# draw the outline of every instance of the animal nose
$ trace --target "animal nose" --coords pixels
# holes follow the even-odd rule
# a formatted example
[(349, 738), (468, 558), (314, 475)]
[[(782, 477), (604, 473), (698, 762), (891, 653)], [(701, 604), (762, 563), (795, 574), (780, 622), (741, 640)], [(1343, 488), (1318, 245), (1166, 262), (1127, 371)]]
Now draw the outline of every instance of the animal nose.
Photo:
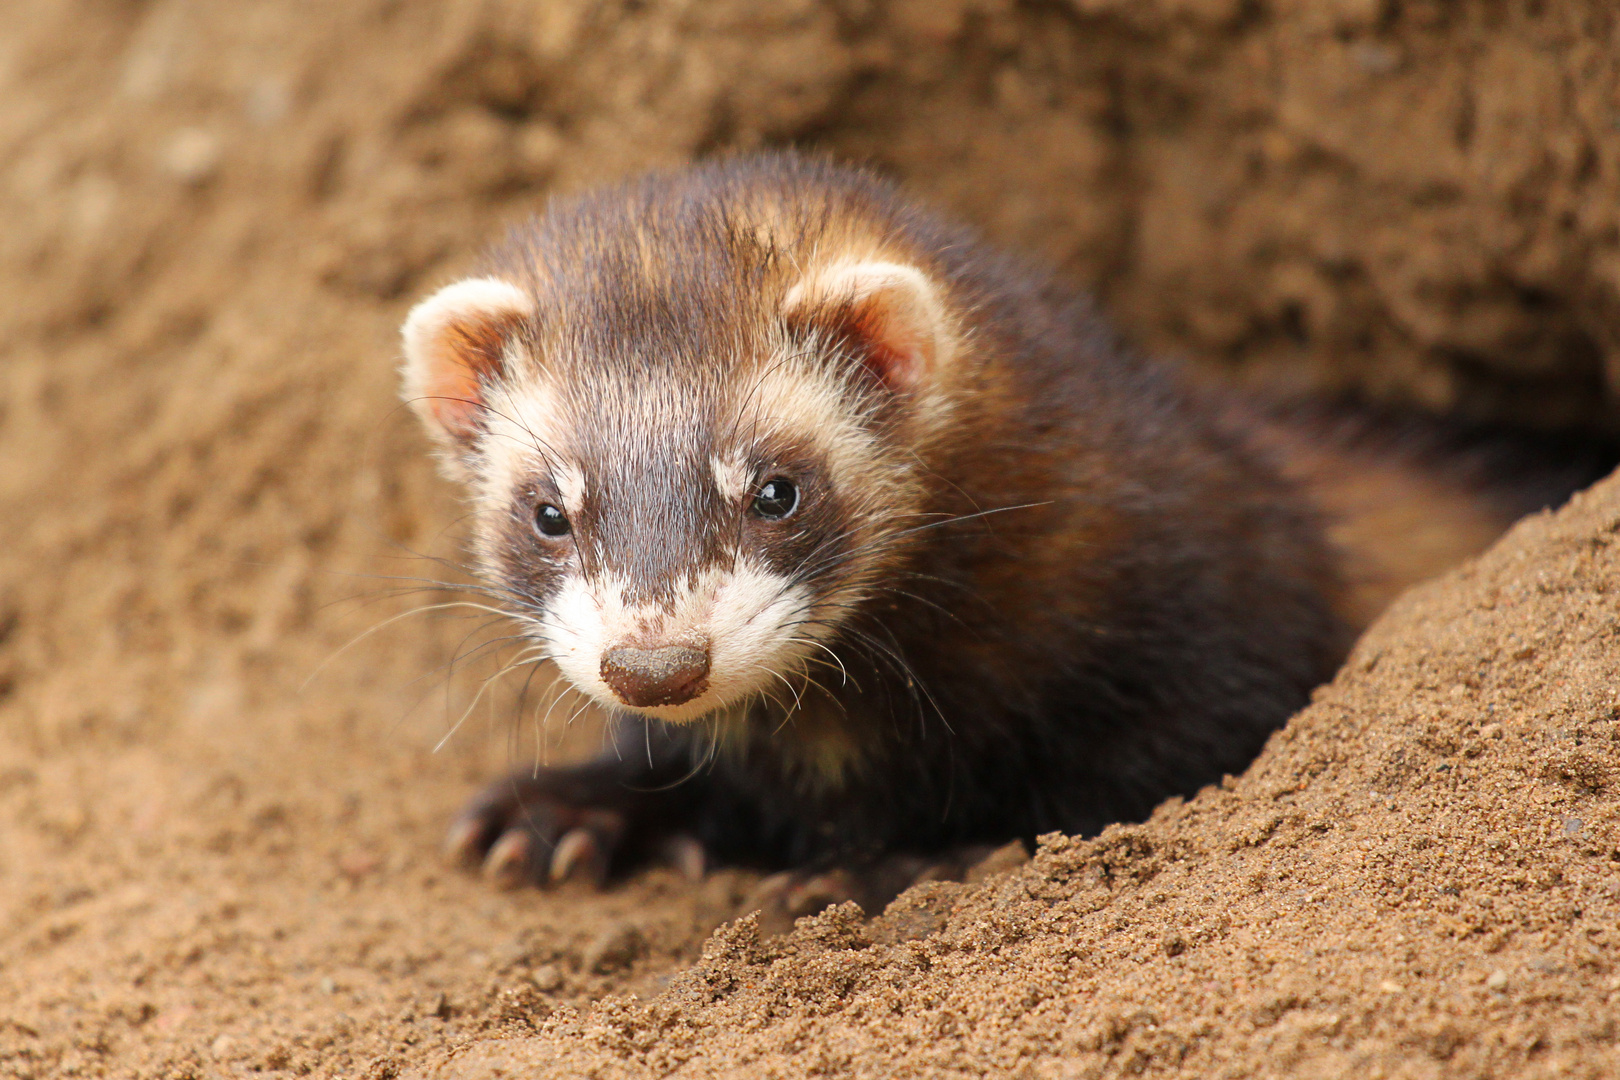
[(683, 704), (698, 696), (707, 688), (710, 660), (707, 647), (669, 646), (647, 649), (619, 645), (602, 656), (600, 675), (619, 699), (629, 706), (646, 707)]

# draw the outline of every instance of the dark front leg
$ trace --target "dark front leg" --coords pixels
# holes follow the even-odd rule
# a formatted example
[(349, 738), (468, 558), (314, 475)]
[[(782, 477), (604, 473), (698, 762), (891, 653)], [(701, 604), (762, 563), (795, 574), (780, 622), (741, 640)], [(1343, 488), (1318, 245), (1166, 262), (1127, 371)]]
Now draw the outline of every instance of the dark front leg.
[(689, 775), (666, 753), (649, 764), (645, 751), (639, 756), (612, 754), (584, 765), (517, 772), (488, 786), (455, 818), (446, 838), (446, 852), (459, 863), (481, 865), (486, 876), (504, 886), (583, 878), (597, 884), (651, 862), (671, 863), (691, 877), (702, 877), (707, 856), (694, 834), (707, 778)]

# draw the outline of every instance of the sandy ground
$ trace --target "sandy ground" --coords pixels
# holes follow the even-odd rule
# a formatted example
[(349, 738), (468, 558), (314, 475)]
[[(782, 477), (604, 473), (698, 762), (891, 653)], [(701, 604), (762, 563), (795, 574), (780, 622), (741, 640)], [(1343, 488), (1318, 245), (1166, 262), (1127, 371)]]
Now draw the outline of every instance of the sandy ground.
[(1025, 865), (912, 893), (870, 925), (836, 910), (775, 939), (733, 920), (752, 880), (727, 872), (694, 886), (656, 870), (608, 892), (497, 892), (437, 861), (442, 825), (473, 786), (511, 763), (589, 750), (589, 722), (539, 734), (514, 717), (510, 679), (468, 708), (500, 657), (481, 612), (431, 611), (456, 573), (459, 510), (392, 395), (396, 328), (408, 303), (547, 194), (719, 148), (794, 140), (881, 162), (926, 195), (1096, 287), (1135, 339), (1229, 372), (1571, 430), (1613, 429), (1620, 338), (1620, 132), (1614, 15), (1603, 5), (1283, 4), (1261, 11), (1233, 0), (875, 3), (200, 3), (41, 0), (0, 9), (0, 1072), (0, 1076), (493, 1075), (1595, 1076), (1620, 1074), (1616, 1014), (1620, 836), (1614, 600), (1620, 485), (1601, 486), (1558, 517), (1529, 522), (1483, 561), (1409, 597), (1364, 640), (1346, 671), (1242, 779), (1091, 841), (1051, 840)]

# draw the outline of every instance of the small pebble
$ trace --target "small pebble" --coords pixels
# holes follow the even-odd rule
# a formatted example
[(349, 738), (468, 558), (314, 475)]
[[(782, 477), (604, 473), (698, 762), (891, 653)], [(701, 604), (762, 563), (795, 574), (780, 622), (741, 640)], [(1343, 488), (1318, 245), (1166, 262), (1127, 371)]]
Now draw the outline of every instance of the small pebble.
[(335, 994), (337, 990), (337, 986), (334, 979), (329, 976), (323, 976), (319, 981), (318, 985), (321, 992), (328, 995)]
[(283, 119), (289, 111), (291, 100), (290, 88), (284, 80), (265, 78), (254, 84), (246, 99), (246, 112), (250, 119), (261, 125), (270, 125)]
[(542, 123), (528, 123), (519, 128), (516, 140), (516, 150), (523, 162), (533, 169), (546, 170), (553, 169), (563, 154), (565, 147), (564, 139), (554, 126)]
[(629, 922), (618, 922), (596, 937), (586, 949), (582, 958), (582, 964), (585, 970), (596, 974), (607, 974), (627, 967), (646, 950), (646, 942), (639, 929)]
[(564, 980), (562, 973), (555, 965), (545, 964), (533, 969), (529, 979), (538, 990), (548, 993), (554, 992), (562, 987)]
[(184, 128), (172, 136), (162, 155), (162, 162), (164, 169), (177, 179), (189, 185), (199, 185), (210, 179), (218, 171), (221, 155), (220, 141), (215, 135), (198, 128)]
[(1378, 75), (1388, 74), (1398, 69), (1402, 64), (1404, 57), (1400, 49), (1393, 46), (1375, 42), (1362, 42), (1351, 46), (1350, 53), (1353, 60), (1361, 69), (1371, 74)]
[(1507, 975), (1502, 969), (1495, 969), (1488, 976), (1485, 984), (1488, 989), (1495, 991), (1502, 991), (1506, 989), (1509, 980)]
[(362, 851), (351, 851), (340, 856), (337, 862), (339, 871), (351, 881), (356, 882), (375, 871), (381, 866), (381, 857), (374, 852)]
[(528, 961), (530, 951), (527, 945), (521, 941), (513, 941), (497, 949), (496, 965), (503, 967), (511, 967), (524, 965)]

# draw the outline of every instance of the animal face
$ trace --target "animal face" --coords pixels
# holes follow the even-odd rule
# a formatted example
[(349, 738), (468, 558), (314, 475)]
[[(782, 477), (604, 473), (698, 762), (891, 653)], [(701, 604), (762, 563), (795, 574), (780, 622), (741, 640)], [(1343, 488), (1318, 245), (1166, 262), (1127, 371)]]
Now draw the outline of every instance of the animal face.
[[(590, 362), (522, 365), (528, 376), (495, 389), (471, 470), (483, 570), (509, 593), (524, 599), (532, 632), (571, 683), (604, 704), (673, 721), (694, 719), (761, 694), (794, 695), (804, 664), (832, 638), (842, 611), (863, 598), (862, 570), (850, 554), (873, 540), (873, 529), (854, 519), (846, 489), (883, 456), (876, 437), (850, 416), (837, 375), (790, 363), (774, 351), (737, 365), (736, 378), (669, 384), (672, 372), (649, 367), (640, 379), (610, 386), (588, 376)], [(776, 394), (827, 406), (794, 412), (771, 405)], [(728, 400), (727, 383), (752, 390), (745, 400)]]
[(791, 706), (818, 661), (836, 678), (856, 622), (904, 557), (904, 539), (923, 511), (926, 484), (921, 435), (949, 424), (951, 376), (964, 352), (940, 275), (907, 237), (914, 224), (875, 181), (784, 161), (748, 174), (699, 168), (555, 205), (496, 251), (492, 273), (451, 284), (413, 309), (404, 327), (404, 394), (439, 444), (447, 472), (464, 483), (474, 503), (478, 565), (571, 684), (608, 707), (683, 723), (770, 696)]
[(503, 278), (472, 279), (449, 286), (414, 309), (405, 325), (405, 394), (442, 446), (450, 473), (465, 483), (474, 501), (480, 569), (512, 600), (513, 611), (572, 685), (610, 708), (682, 723), (766, 697), (788, 704), (802, 692), (809, 667), (822, 660), (837, 679), (841, 633), (880, 584), (920, 498), (915, 459), (894, 439), (901, 413), (944, 349), (936, 302), (925, 278), (915, 269), (882, 262), (850, 264), (690, 308), (689, 317), (648, 325), (650, 282), (636, 281), (626, 297), (592, 296), (588, 304), (549, 307), (544, 293)]

